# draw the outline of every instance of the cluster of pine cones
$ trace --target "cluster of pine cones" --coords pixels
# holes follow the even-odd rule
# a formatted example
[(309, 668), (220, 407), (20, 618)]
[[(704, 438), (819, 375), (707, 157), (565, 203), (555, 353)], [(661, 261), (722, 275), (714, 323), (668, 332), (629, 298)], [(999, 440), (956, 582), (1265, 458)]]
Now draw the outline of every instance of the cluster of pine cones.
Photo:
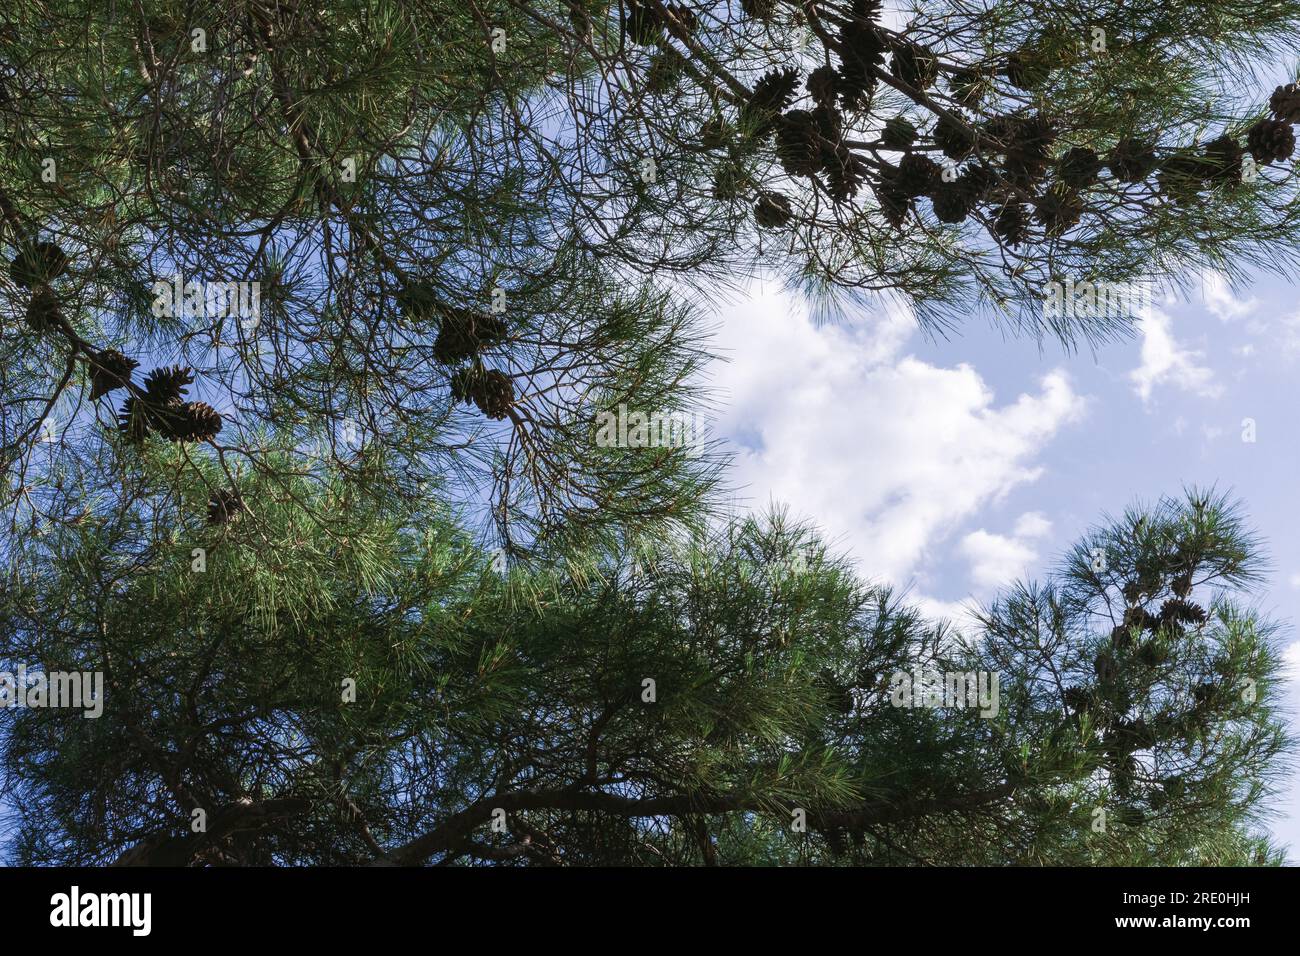
[(68, 264), (68, 257), (57, 244), (49, 241), (37, 241), (22, 246), (11, 262), (9, 273), (11, 279), (19, 286), (33, 290), (25, 318), (28, 326), (38, 333), (53, 331), (64, 323), (57, 294), (48, 284), (65, 272)]
[(435, 359), (445, 365), (456, 365), (477, 355), (484, 350), (499, 344), (506, 339), (508, 332), (505, 322), (497, 316), (487, 313), (477, 313), (466, 310), (443, 307), (441, 311), (441, 320), (434, 346)]
[[(132, 441), (141, 441), (148, 435), (155, 432), (174, 442), (195, 442), (212, 440), (222, 428), (222, 416), (207, 403), (184, 401), (185, 389), (194, 381), (192, 372), (180, 366), (153, 369), (146, 378), (142, 396), (132, 395), (125, 400), (118, 417), (120, 431)], [(128, 370), (121, 385), (130, 379)], [(116, 373), (121, 378), (120, 364)], [(106, 385), (110, 381), (106, 378), (101, 381)]]
[[(1240, 182), (1247, 152), (1259, 163), (1281, 162), (1293, 156), (1296, 140), (1290, 124), (1300, 122), (1300, 85), (1279, 86), (1270, 99), (1271, 118), (1262, 119), (1247, 131), (1244, 145), (1226, 133), (1196, 148), (1160, 155), (1155, 140), (1135, 136), (1122, 139), (1105, 155), (1081, 145), (1054, 156), (1057, 131), (1050, 120), (1031, 111), (995, 117), (981, 124), (955, 112), (940, 116), (923, 148), (917, 150), (918, 131), (905, 115), (887, 121), (879, 138), (883, 148), (906, 153), (899, 165), (873, 170), (867, 159), (852, 152), (842, 142), (843, 111), (868, 108), (887, 54), (892, 53), (889, 70), (899, 87), (920, 95), (939, 79), (938, 59), (925, 47), (884, 33), (876, 23), (882, 10), (879, 0), (852, 0), (848, 17), (838, 23), (826, 44), (839, 63), (814, 68), (805, 81), (812, 108), (790, 108), (800, 82), (796, 69), (774, 69), (760, 77), (740, 112), (741, 127), (756, 137), (774, 136), (776, 156), (788, 176), (819, 179), (834, 202), (849, 202), (869, 181), (885, 220), (900, 229), (920, 197), (930, 198), (936, 219), (951, 224), (961, 223), (982, 203), (990, 204), (990, 229), (998, 240), (1013, 249), (1027, 241), (1034, 223), (1049, 237), (1060, 236), (1079, 224), (1086, 210), (1085, 191), (1098, 183), (1105, 169), (1121, 184), (1140, 184), (1156, 174), (1160, 193), (1177, 204), (1195, 201), (1204, 190)], [(1029, 42), (1007, 57), (1002, 73), (1008, 83), (1027, 92), (1042, 89), (1060, 59)], [(949, 73), (949, 93), (963, 108), (974, 109), (992, 86), (994, 78), (969, 69)], [(771, 229), (786, 226), (793, 215), (789, 198), (761, 190), (753, 209), (758, 226)], [(926, 153), (932, 148), (957, 164), (969, 160), (978, 150), (981, 158), (958, 175), (946, 175)], [(742, 4), (747, 16), (767, 20), (775, 5), (756, 1)]]
[(453, 399), (475, 405), (486, 417), (496, 420), (502, 420), (507, 416), (515, 398), (512, 381), (509, 375), (497, 369), (486, 368), (476, 360), (471, 366), (457, 370), (452, 376), (451, 391)]
[(419, 320), (434, 319), (439, 323), (433, 350), (437, 362), (455, 369), (451, 378), (452, 399), (475, 405), (484, 415), (497, 420), (505, 418), (515, 398), (511, 378), (502, 371), (483, 367), (481, 353), (505, 342), (508, 335), (507, 324), (499, 316), (449, 306), (441, 302), (436, 292), (429, 283), (413, 282), (406, 285), (398, 296), (399, 304), (408, 318)]
[(644, 46), (651, 46), (660, 42), (666, 33), (674, 27), (692, 34), (698, 25), (694, 11), (684, 4), (667, 3), (662, 10), (655, 6), (645, 5), (635, 0), (627, 0), (624, 30), (627, 36), (633, 43)]

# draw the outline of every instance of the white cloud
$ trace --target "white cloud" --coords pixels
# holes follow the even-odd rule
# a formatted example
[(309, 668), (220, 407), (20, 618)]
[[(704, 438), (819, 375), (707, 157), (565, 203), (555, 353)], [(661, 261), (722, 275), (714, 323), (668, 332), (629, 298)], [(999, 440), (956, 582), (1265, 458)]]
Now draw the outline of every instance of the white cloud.
[(1015, 526), (1014, 533), (1018, 538), (1038, 538), (1046, 536), (1050, 533), (1052, 525), (1049, 519), (1040, 512), (1028, 512), (1020, 516)]
[(1222, 321), (1229, 322), (1252, 314), (1259, 307), (1259, 300), (1253, 297), (1243, 300), (1234, 295), (1225, 276), (1220, 272), (1212, 270), (1204, 270), (1201, 275), (1204, 301), (1208, 310)]
[(1139, 320), (1138, 326), (1141, 337), (1141, 365), (1130, 373), (1135, 389), (1144, 402), (1149, 401), (1155, 387), (1166, 383), (1204, 397), (1216, 397), (1222, 393), (1222, 386), (1214, 380), (1213, 370), (1199, 363), (1204, 354), (1181, 347), (1174, 338), (1171, 331), (1172, 319), (1170, 315), (1153, 306)]
[[(983, 506), (1041, 475), (1038, 454), (1062, 427), (1080, 418), (1084, 403), (1062, 371), (1051, 371), (1040, 380), (1037, 391), (1000, 404), (974, 368), (965, 364), (943, 369), (903, 352), (915, 326), (910, 311), (897, 306), (835, 325), (814, 326), (798, 299), (764, 286), (744, 305), (724, 310), (717, 343), (732, 360), (710, 369), (723, 411), (717, 426), (738, 448), (732, 476), (750, 506), (777, 500), (816, 522), (874, 578), (908, 584), (933, 546)], [(1041, 525), (1041, 516), (1021, 518), (1027, 531), (1036, 532)]]
[(921, 594), (908, 593), (906, 597), (909, 604), (914, 607), (926, 621), (937, 623), (944, 620), (956, 629), (958, 633), (973, 634), (979, 632), (979, 621), (977, 616), (978, 606), (975, 601), (945, 601)]
[(1285, 679), (1293, 681), (1300, 681), (1300, 639), (1285, 648), (1282, 653), (1282, 674)]
[(1024, 577), (1039, 556), (1034, 542), (1050, 533), (1051, 525), (1049, 520), (1039, 512), (1028, 512), (1019, 518), (1011, 536), (991, 533), (982, 528), (966, 535), (960, 543), (960, 552), (969, 560), (972, 581), (978, 588), (989, 590)]

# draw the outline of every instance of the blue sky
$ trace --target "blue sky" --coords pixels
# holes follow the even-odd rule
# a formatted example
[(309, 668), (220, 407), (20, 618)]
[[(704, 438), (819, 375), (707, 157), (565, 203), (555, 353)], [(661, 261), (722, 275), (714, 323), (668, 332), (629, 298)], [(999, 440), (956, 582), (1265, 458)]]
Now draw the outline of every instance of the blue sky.
[[(1040, 577), (1085, 529), (1134, 501), (1179, 494), (1185, 485), (1216, 486), (1240, 498), (1271, 559), (1269, 578), (1255, 600), (1273, 619), (1300, 623), (1300, 546), (1296, 517), (1300, 431), (1295, 380), (1300, 373), (1300, 305), (1297, 288), (1268, 276), (1235, 289), (1211, 272), (1182, 300), (1157, 300), (1132, 340), (1073, 355), (1050, 343), (1010, 339), (975, 319), (946, 341), (927, 341), (906, 309), (889, 307), (816, 325), (799, 299), (763, 283), (718, 309), (715, 346), (724, 358), (709, 371), (719, 415), (716, 427), (736, 455), (731, 475), (743, 505), (761, 507), (775, 500), (817, 523), (872, 578), (906, 586), (913, 600), (932, 613), (960, 619), (963, 604), (978, 602), (1017, 577)], [(1273, 831), (1300, 863), (1300, 776), (1292, 775), (1290, 789), (1279, 797)], [(1280, 636), (1289, 661), (1289, 709), (1300, 733), (1300, 631), (1290, 622)], [(1243, 420), (1254, 419), (1255, 441), (1243, 441)]]

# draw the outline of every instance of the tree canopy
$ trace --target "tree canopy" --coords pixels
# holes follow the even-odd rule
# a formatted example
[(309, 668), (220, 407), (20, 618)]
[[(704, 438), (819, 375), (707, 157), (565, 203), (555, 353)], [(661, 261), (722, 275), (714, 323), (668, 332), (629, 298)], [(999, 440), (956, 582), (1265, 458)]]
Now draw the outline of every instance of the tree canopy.
[[(1192, 269), (1292, 264), (1297, 210), (1293, 154), (1300, 90), (1284, 74), (1243, 89), (1242, 79), (1300, 26), (1297, 2), (942, 2), (892, 18), (877, 3), (344, 0), (339, 3), (37, 0), (5, 13), (0, 28), (0, 243), (0, 454), (4, 460), (0, 662), (106, 675), (104, 714), (22, 708), (0, 730), (13, 859), (30, 863), (1154, 863), (1276, 862), (1258, 829), (1289, 744), (1278, 715), (1273, 626), (1246, 601), (1261, 561), (1237, 505), (1196, 491), (1105, 523), (1046, 583), (1010, 589), (964, 633), (930, 621), (781, 514), (745, 519), (721, 511), (726, 458), (710, 437), (665, 447), (600, 439), (598, 417), (615, 409), (707, 417), (708, 304), (749, 277), (779, 277), (850, 316), (879, 294), (903, 297), (932, 332), (982, 309), (1013, 332), (1095, 345), (1129, 330), (1132, 316), (1046, 316), (1041, 299), (1054, 278), (1177, 284)], [(896, 704), (896, 674), (998, 674), (998, 713)]]

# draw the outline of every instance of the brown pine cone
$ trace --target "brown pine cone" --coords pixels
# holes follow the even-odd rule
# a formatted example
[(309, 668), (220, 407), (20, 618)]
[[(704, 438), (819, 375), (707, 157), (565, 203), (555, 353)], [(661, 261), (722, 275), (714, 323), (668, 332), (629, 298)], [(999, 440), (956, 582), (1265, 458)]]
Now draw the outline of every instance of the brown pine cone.
[(239, 517), (245, 510), (241, 494), (237, 490), (219, 489), (210, 498), (208, 508), (207, 522), (211, 525), (221, 525), (229, 523)]
[(47, 241), (42, 241), (28, 244), (22, 247), (10, 264), (10, 277), (15, 283), (26, 288), (32, 288), (46, 284), (61, 275), (66, 269), (68, 262), (67, 256), (57, 244)]
[(47, 286), (42, 285), (36, 288), (29, 302), (25, 317), (28, 326), (38, 333), (54, 331), (62, 325), (63, 319), (58, 296)]
[(1278, 86), (1270, 97), (1269, 104), (1273, 116), (1279, 120), (1291, 123), (1300, 123), (1300, 86), (1296, 83), (1290, 83), (1283, 86)]
[(761, 227), (767, 229), (780, 229), (789, 223), (792, 217), (792, 211), (789, 199), (780, 193), (770, 192), (762, 192), (754, 207), (754, 213), (757, 224)]
[(475, 376), (470, 384), (470, 396), (474, 403), (484, 415), (495, 420), (502, 420), (508, 415), (509, 409), (515, 399), (512, 382), (508, 375), (496, 369), (488, 369)]
[(1280, 120), (1262, 119), (1253, 126), (1248, 135), (1247, 147), (1256, 161), (1262, 164), (1284, 161), (1292, 156), (1295, 148), (1295, 136), (1290, 124)]
[(1133, 138), (1127, 138), (1120, 141), (1113, 150), (1109, 162), (1109, 169), (1120, 181), (1132, 184), (1143, 182), (1155, 169), (1158, 163), (1154, 148), (1150, 143)]
[(1073, 147), (1057, 163), (1057, 176), (1068, 186), (1077, 190), (1086, 189), (1097, 182), (1102, 165), (1101, 159), (1093, 150), (1083, 147)]
[(961, 124), (945, 116), (940, 118), (934, 130), (933, 137), (935, 143), (947, 157), (955, 161), (960, 161), (966, 158), (973, 151), (975, 144), (975, 139), (973, 134)]
[(811, 112), (802, 109), (786, 111), (776, 122), (776, 153), (786, 173), (792, 176), (812, 177), (822, 168), (820, 137), (818, 127)]
[(91, 360), (91, 400), (93, 401), (113, 390), (124, 387), (129, 383), (133, 370), (138, 367), (138, 362), (115, 350), (109, 349), (97, 353)]
[(1016, 248), (1028, 240), (1028, 218), (1022, 205), (1013, 202), (1002, 209), (994, 223), (993, 232), (1010, 248)]

